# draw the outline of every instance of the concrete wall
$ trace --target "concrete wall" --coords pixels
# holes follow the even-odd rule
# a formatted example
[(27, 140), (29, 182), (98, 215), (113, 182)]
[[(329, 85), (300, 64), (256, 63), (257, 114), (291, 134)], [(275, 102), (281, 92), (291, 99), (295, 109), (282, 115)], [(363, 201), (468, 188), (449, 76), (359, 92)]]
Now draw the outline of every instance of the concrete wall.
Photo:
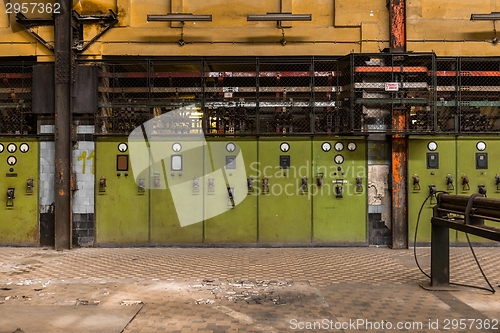
[[(389, 15), (385, 0), (366, 1), (360, 0), (316, 0), (313, 4), (307, 0), (259, 0), (245, 1), (213, 0), (209, 1), (187, 0), (109, 0), (93, 1), (74, 1), (74, 9), (81, 14), (106, 14), (110, 8), (118, 14), (120, 22), (84, 53), (89, 58), (115, 55), (124, 56), (231, 56), (248, 55), (252, 56), (333, 55), (344, 55), (351, 52), (377, 52), (389, 46)], [(439, 55), (476, 56), (498, 55), (498, 47), (491, 42), (494, 35), (492, 22), (470, 22), (471, 13), (488, 13), (500, 10), (500, 0), (480, 0), (472, 3), (468, 0), (437, 2), (429, 0), (406, 0), (408, 51), (420, 52), (433, 51)], [(52, 52), (39, 43), (17, 23), (14, 14), (6, 14), (7, 2), (0, 2), (0, 56), (37, 56), (40, 61), (52, 61)], [(311, 22), (287, 22), (285, 31), (286, 46), (281, 46), (282, 32), (275, 22), (247, 22), (246, 15), (280, 11), (298, 13), (310, 13), (313, 18)], [(147, 22), (147, 14), (164, 14), (176, 12), (203, 14), (212, 14), (213, 22), (186, 22), (182, 30), (180, 23), (156, 22)], [(53, 26), (36, 28), (39, 35), (53, 42)], [(85, 40), (92, 38), (100, 28), (96, 26), (85, 26)], [(26, 13), (27, 17), (50, 17), (50, 14), (36, 14)], [(183, 47), (178, 44), (182, 31), (186, 43)]]

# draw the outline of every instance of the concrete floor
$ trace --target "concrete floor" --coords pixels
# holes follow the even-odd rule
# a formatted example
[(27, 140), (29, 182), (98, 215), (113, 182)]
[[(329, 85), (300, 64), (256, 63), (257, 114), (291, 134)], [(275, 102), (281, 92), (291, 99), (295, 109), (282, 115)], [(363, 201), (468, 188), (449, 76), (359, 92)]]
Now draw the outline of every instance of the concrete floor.
[[(500, 332), (500, 294), (472, 288), (458, 287), (453, 291), (429, 291), (420, 287), (430, 282), (416, 267), (412, 250), (392, 250), (384, 247), (354, 248), (80, 248), (69, 251), (56, 251), (51, 249), (3, 247), (0, 251), (0, 333), (21, 332), (29, 333), (88, 332), (130, 333), (149, 332), (434, 332)], [(453, 282), (487, 287), (468, 248), (451, 248), (451, 278)], [(481, 247), (476, 251), (484, 271), (495, 288), (500, 290), (500, 247)], [(417, 248), (418, 256), (424, 269), (429, 271), (430, 248)]]

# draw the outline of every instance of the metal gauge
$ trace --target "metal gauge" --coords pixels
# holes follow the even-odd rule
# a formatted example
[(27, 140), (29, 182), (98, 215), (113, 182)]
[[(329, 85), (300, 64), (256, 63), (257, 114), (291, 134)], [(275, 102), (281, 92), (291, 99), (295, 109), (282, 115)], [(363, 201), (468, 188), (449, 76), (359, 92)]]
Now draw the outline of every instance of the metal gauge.
[(236, 149), (236, 145), (234, 143), (230, 142), (228, 144), (227, 142), (226, 149), (229, 152), (234, 152)]
[(7, 151), (11, 153), (13, 153), (17, 150), (17, 146), (13, 143), (10, 143), (7, 147)]
[(0, 152), (1, 154), (4, 150), (4, 145), (0, 143)]
[(355, 151), (357, 147), (356, 143), (352, 142), (349, 142), (347, 145), (347, 149), (350, 151)]
[(334, 147), (336, 151), (342, 151), (344, 148), (344, 146), (342, 142), (339, 142), (335, 143)]
[(177, 142), (172, 145), (172, 150), (175, 152), (180, 152), (182, 149), (182, 145), (179, 143)]
[(344, 161), (344, 157), (340, 154), (339, 154), (335, 156), (334, 159), (335, 163), (340, 164), (342, 164)]
[(477, 142), (476, 147), (479, 151), (484, 151), (486, 148), (486, 143), (482, 141), (478, 141), (480, 142)]
[(22, 143), (19, 147), (19, 149), (21, 153), (25, 153), (29, 151), (29, 145), (26, 143)]
[(14, 156), (9, 156), (7, 159), (7, 161), (8, 165), (12, 166), (16, 164), (17, 162), (17, 158)]
[(289, 143), (285, 142), (284, 142), (280, 144), (280, 150), (283, 152), (287, 152), (290, 150), (290, 146)]
[(321, 147), (324, 152), (327, 152), (331, 150), (331, 144), (328, 142), (324, 142)]
[(430, 141), (427, 146), (430, 151), (434, 151), (436, 150), (438, 146), (436, 142), (432, 141)]
[(125, 142), (121, 142), (120, 144), (119, 142), (118, 149), (121, 153), (122, 151), (122, 153), (127, 151), (128, 150), (128, 146)]

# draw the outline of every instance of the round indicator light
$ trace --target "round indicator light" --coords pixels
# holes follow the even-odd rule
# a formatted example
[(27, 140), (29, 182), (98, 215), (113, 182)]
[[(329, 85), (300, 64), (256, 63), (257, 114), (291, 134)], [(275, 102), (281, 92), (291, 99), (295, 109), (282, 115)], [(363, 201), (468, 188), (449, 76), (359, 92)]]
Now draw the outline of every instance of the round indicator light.
[(234, 143), (230, 142), (228, 144), (227, 142), (226, 149), (229, 152), (234, 152), (236, 149), (236, 145)]
[(347, 149), (350, 151), (355, 151), (357, 147), (356, 143), (352, 142), (349, 142), (347, 146)]
[(19, 147), (19, 149), (21, 153), (25, 153), (29, 151), (29, 145), (26, 143), (22, 143)]
[(430, 151), (435, 151), (438, 147), (437, 143), (433, 141), (430, 141), (427, 146)]
[(477, 142), (476, 146), (477, 150), (482, 151), (484, 151), (486, 148), (486, 143), (482, 141), (478, 141), (480, 142)]
[(128, 146), (125, 142), (121, 142), (120, 144), (119, 142), (118, 149), (121, 153), (122, 151), (122, 153), (127, 151), (128, 150)]
[(324, 142), (321, 147), (324, 152), (329, 152), (331, 149), (331, 144), (328, 142)]
[(4, 145), (0, 143), (0, 152), (1, 154), (4, 150)]
[(334, 147), (336, 151), (342, 151), (344, 148), (344, 146), (342, 142), (339, 142), (335, 143)]
[(290, 149), (290, 145), (286, 142), (284, 142), (280, 144), (280, 150), (283, 152), (288, 152)]
[(175, 152), (180, 152), (182, 149), (182, 145), (179, 143), (177, 142), (172, 145), (172, 150)]
[(13, 153), (17, 150), (17, 146), (13, 143), (10, 143), (7, 147), (7, 151), (11, 153)]
[(344, 157), (341, 155), (339, 154), (335, 156), (334, 159), (335, 163), (340, 164), (342, 164), (344, 161)]
[(14, 156), (9, 156), (7, 159), (7, 164), (11, 166), (14, 166), (17, 162), (17, 158)]

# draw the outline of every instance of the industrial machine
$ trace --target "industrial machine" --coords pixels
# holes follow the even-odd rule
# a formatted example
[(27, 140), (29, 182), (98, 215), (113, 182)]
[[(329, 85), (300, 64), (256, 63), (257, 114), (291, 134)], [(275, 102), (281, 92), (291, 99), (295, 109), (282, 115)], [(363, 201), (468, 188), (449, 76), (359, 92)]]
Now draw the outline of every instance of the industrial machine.
[(36, 245), (39, 241), (38, 205), (39, 153), (39, 145), (38, 140), (27, 138), (0, 138), (0, 196), (1, 200), (0, 207), (0, 244), (31, 245)]

